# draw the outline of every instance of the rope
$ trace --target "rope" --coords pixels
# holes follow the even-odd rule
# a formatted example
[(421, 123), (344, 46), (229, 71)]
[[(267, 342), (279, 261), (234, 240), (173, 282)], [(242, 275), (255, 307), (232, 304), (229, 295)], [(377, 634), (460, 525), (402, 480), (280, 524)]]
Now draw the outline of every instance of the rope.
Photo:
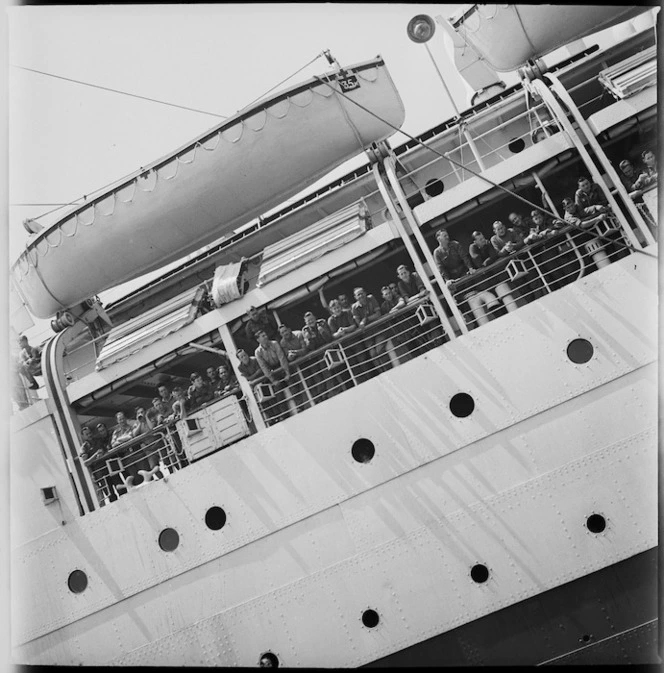
[(275, 85), (260, 96), (249, 103), (246, 107), (249, 107), (258, 101), (262, 99), (274, 90), (314, 63), (320, 57), (324, 56), (323, 51), (317, 55), (309, 62), (287, 77), (280, 82)]
[(70, 82), (128, 96), (161, 104), (202, 114), (213, 116), (224, 119), (228, 118), (227, 116), (176, 104), (119, 90), (74, 79), (22, 66), (11, 64), (12, 67)]
[[(122, 91), (48, 73), (38, 70), (12, 64), (13, 67), (79, 84), (126, 95), (191, 111), (214, 116), (226, 119), (226, 116), (174, 104)], [(262, 98), (312, 64), (324, 54), (322, 52), (310, 61), (288, 77), (267, 91), (261, 96), (250, 103), (245, 107), (249, 107)], [(37, 220), (65, 207), (78, 204), (81, 199), (86, 197), (79, 197), (78, 199), (59, 205), (55, 208), (32, 218)], [(121, 178), (115, 180), (108, 184), (93, 191), (90, 195), (96, 194), (124, 180), (135, 173), (135, 170)], [(15, 205), (30, 205), (28, 204), (12, 204)], [(42, 204), (34, 204), (36, 207)], [(56, 205), (54, 204), (44, 204), (42, 205)]]
[[(450, 158), (449, 153), (442, 153), (434, 148), (427, 145), (417, 138), (402, 130), (351, 98), (341, 91), (337, 91), (338, 95), (342, 96), (360, 108), (397, 132), (401, 133), (409, 139), (425, 148), (439, 157), (443, 158), (465, 170), (495, 187), (535, 209), (555, 219), (560, 219), (557, 215), (513, 192), (454, 160)], [(607, 240), (617, 245), (621, 245), (630, 250), (655, 258), (655, 255), (639, 248), (635, 248), (627, 242), (620, 242), (603, 235), (597, 234), (597, 238)], [(326, 82), (316, 75), (314, 78), (332, 88), (330, 84)], [(569, 224), (576, 229), (585, 232), (586, 230), (579, 226)]]

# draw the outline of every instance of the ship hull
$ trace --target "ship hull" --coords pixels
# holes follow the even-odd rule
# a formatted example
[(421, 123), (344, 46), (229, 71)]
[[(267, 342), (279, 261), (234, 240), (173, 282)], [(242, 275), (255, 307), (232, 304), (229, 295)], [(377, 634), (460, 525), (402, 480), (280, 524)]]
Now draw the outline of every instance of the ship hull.
[(654, 549), (648, 551), (450, 631), (366, 665), (367, 667), (476, 666), (525, 666), (542, 664), (605, 665), (625, 664), (638, 665), (659, 663), (658, 646), (658, 601), (654, 588), (657, 584), (658, 552)]
[[(656, 260), (629, 256), (561, 290), (222, 451), (91, 514), (55, 527), (46, 511), (41, 521), (18, 521), (12, 570), (19, 599), (13, 617), (16, 661), (37, 664), (256, 665), (261, 652), (275, 652), (283, 666), (356, 666), (373, 662), (521, 604), (576, 581), (651, 552), (657, 542)], [(41, 472), (21, 469), (36, 453), (47, 463), (59, 449), (36, 444), (34, 427), (15, 447), (12, 501), (19, 520)], [(573, 365), (565, 355), (568, 342), (578, 336), (591, 340), (597, 355), (587, 366)], [(476, 410), (465, 419), (451, 415), (448, 404), (459, 391), (473, 395)], [(356, 463), (350, 449), (359, 438), (371, 439), (377, 453), (370, 463)], [(211, 532), (203, 522), (207, 508), (220, 505), (229, 516), (223, 529)], [(66, 591), (67, 577), (75, 568), (87, 571), (90, 587), (79, 595)], [(170, 554), (158, 548), (159, 534), (166, 527), (179, 531), (181, 544)], [(632, 615), (629, 587), (604, 609)], [(540, 651), (539, 662), (574, 651), (568, 646)], [(600, 533), (589, 530), (588, 517), (601, 514), (607, 525)], [(488, 581), (477, 584), (470, 570), (480, 563), (488, 569)], [(370, 629), (361, 620), (367, 610), (376, 610), (380, 623)]]

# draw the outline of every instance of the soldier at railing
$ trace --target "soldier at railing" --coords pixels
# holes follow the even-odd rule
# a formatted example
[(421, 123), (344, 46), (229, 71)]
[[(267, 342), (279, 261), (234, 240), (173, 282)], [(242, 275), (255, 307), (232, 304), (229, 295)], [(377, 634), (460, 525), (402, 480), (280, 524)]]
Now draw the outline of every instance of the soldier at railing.
[(499, 256), (503, 257), (508, 256), (514, 253), (523, 246), (523, 239), (517, 230), (507, 228), (501, 220), (495, 220), (492, 226), (494, 233), (490, 240)]
[(449, 233), (445, 229), (441, 229), (436, 234), (436, 239), (439, 245), (433, 252), (434, 259), (444, 280), (449, 284), (465, 275), (474, 273), (475, 269), (472, 264), (468, 254), (458, 242), (450, 239)]
[(474, 231), (472, 234), (473, 241), (469, 247), (469, 255), (476, 268), (480, 269), (489, 265), (498, 259), (498, 254), (494, 247), (481, 231)]
[(214, 399), (214, 392), (209, 383), (204, 380), (201, 374), (197, 372), (190, 373), (191, 384), (188, 390), (187, 395), (190, 401), (190, 408), (194, 409)]
[(361, 352), (365, 353), (367, 357), (360, 367), (360, 374), (358, 378), (360, 381), (364, 380), (367, 374), (375, 375), (389, 368), (389, 362), (385, 354), (385, 345), (382, 340), (374, 336), (375, 332), (368, 326), (381, 317), (380, 307), (374, 296), (366, 293), (365, 289), (357, 286), (354, 290), (354, 296), (356, 300), (351, 307), (351, 311), (356, 323), (360, 329), (366, 333), (366, 337), (357, 344)]
[(216, 386), (213, 390), (215, 397), (222, 396), (231, 391), (238, 389), (239, 385), (232, 368), (225, 364), (223, 364), (218, 366), (217, 370), (218, 378)]
[[(332, 342), (332, 333), (323, 319), (317, 320), (314, 314), (310, 311), (304, 314), (305, 324), (301, 330), (306, 346), (309, 351), (315, 351)], [(308, 372), (309, 376), (305, 378), (312, 393), (313, 398), (316, 403), (328, 398), (328, 387), (331, 382), (327, 378), (327, 367), (322, 357), (319, 359), (314, 359), (308, 366)]]
[(658, 179), (657, 159), (653, 151), (649, 150), (643, 151), (641, 156), (644, 164), (644, 169), (641, 174), (644, 188), (645, 187), (651, 186), (657, 183)]
[[(393, 344), (398, 360), (403, 363), (411, 359), (414, 356), (410, 353), (409, 346), (413, 336), (409, 333), (407, 321), (401, 320), (398, 327), (392, 326), (385, 331), (386, 336), (390, 338)], [(381, 304), (381, 311), (382, 315), (389, 315), (397, 312), (406, 306), (406, 298), (396, 294), (389, 285), (384, 285), (381, 289), (381, 295), (383, 300)]]
[(523, 239), (527, 237), (532, 224), (530, 218), (524, 217), (520, 214), (516, 212), (511, 212), (508, 216), (508, 220), (511, 226), (511, 229)]
[(591, 181), (585, 176), (578, 177), (578, 188), (575, 193), (575, 202), (578, 207), (585, 210), (586, 214), (597, 214), (609, 211), (607, 198), (599, 185)]
[(255, 335), (259, 344), (255, 352), (255, 357), (265, 377), (269, 379), (272, 385), (274, 396), (270, 406), (275, 422), (284, 418), (289, 415), (288, 406), (284, 398), (283, 388), (290, 385), (291, 374), (288, 361), (279, 343), (269, 338), (266, 330), (258, 330)]

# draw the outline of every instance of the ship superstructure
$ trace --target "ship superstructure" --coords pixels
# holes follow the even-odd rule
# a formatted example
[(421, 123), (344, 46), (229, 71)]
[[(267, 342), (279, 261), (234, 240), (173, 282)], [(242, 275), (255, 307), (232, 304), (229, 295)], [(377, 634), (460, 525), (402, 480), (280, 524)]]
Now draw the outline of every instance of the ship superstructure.
[[(17, 663), (80, 664), (351, 666), (370, 664), (447, 664), (656, 661), (657, 224), (657, 182), (631, 193), (621, 178), (619, 164), (657, 146), (655, 33), (651, 27), (629, 31), (607, 48), (586, 47), (548, 68), (535, 61), (524, 65), (522, 80), (396, 148), (386, 138), (403, 122), (403, 109), (382, 60), (334, 71), (270, 103), (272, 120), (313, 113), (273, 137), (276, 155), (286, 154), (302, 124), (331, 151), (305, 167), (296, 155), (274, 193), (243, 194), (247, 227), (233, 210), (226, 240), (106, 307), (90, 296), (110, 284), (92, 269), (80, 288), (57, 265), (44, 266), (65, 245), (76, 245), (77, 226), (94, 246), (92, 215), (132, 227), (121, 211), (144, 182), (172, 179), (153, 207), (147, 195), (141, 220), (148, 240), (168, 250), (167, 236), (148, 226), (156, 216), (178, 218), (170, 203), (199, 204), (207, 228), (221, 221), (225, 200), (208, 185), (229, 175), (229, 194), (241, 187), (232, 165), (180, 186), (175, 170), (195, 170), (194, 152), (212, 149), (207, 135), (39, 235), (15, 268), (26, 302), (53, 316), (57, 334), (43, 347), (42, 370), (47, 394), (12, 417), (13, 647)], [(382, 287), (399, 286), (397, 270), (404, 265), (422, 281), (396, 308), (345, 335), (340, 333), (290, 360), (288, 385), (260, 374), (251, 382), (243, 373), (237, 351), (257, 348), (246, 316), (255, 306), (277, 324), (300, 330), (308, 313), (328, 324), (330, 301), (361, 287), (381, 301)], [(215, 397), (95, 458), (82, 457), (81, 427), (114, 426), (116, 412), (150, 408), (160, 386), (189, 388), (190, 374), (223, 365), (228, 368), (229, 384)], [(529, 217), (533, 208), (546, 215), (549, 232), (459, 278), (450, 278), (432, 254), (441, 229), (467, 250), (477, 229), (490, 238), (493, 222)], [(346, 158), (354, 145), (367, 151), (368, 164), (267, 217), (249, 220)], [(562, 200), (574, 195), (580, 175), (595, 182), (607, 205), (604, 216), (586, 225), (566, 220)], [(270, 116), (254, 110), (215, 132), (222, 143), (229, 129), (269, 133)], [(331, 117), (312, 111), (309, 98), (330, 106), (347, 144), (337, 147)], [(145, 262), (145, 270), (174, 259), (165, 251)], [(378, 100), (368, 94), (380, 82), (387, 85)]]

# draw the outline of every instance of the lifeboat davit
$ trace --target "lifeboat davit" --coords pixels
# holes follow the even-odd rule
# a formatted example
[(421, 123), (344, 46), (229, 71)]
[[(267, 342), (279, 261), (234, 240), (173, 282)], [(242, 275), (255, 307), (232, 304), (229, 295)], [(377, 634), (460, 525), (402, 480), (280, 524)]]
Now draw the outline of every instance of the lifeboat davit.
[[(31, 314), (46, 319), (101, 292), (166, 265), (227, 234), (283, 202), (375, 142), (387, 139), (404, 122), (405, 108), (383, 61), (379, 58), (313, 79), (251, 106), (177, 150), (145, 167), (113, 188), (72, 211), (34, 237), (11, 269), (16, 286)], [(351, 101), (353, 100), (388, 122), (381, 121)]]
[(566, 44), (623, 22), (654, 8), (643, 6), (560, 5), (508, 5), (474, 4), (465, 6), (448, 21), (461, 37), (496, 71), (502, 72), (511, 71), (523, 66), (530, 60), (537, 59)]

